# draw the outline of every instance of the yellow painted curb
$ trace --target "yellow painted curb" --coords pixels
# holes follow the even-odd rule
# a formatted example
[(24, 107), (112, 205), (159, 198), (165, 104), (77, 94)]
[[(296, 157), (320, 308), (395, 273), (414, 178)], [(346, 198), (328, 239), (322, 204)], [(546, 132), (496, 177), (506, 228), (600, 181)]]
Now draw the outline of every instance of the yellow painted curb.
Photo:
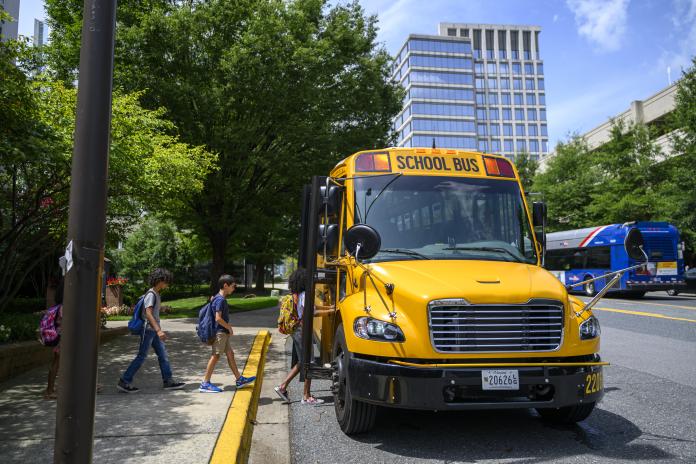
[(252, 436), (263, 379), (265, 360), (271, 337), (270, 333), (266, 329), (257, 333), (242, 375), (246, 377), (257, 376), (252, 388), (244, 388), (236, 391), (209, 461), (212, 464), (245, 464), (248, 460)]

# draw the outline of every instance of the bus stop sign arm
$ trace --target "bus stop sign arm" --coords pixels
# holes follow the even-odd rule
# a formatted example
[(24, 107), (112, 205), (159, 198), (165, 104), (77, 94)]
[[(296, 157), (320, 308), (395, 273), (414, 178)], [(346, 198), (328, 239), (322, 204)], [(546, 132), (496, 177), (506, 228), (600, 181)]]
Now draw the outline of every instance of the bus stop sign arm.
[(96, 384), (101, 298), (100, 286), (104, 249), (110, 121), (111, 116), (114, 36), (116, 8), (116, 0), (85, 0), (84, 6), (74, 149), (71, 172), (71, 183), (67, 240), (73, 263), (66, 273), (65, 279), (61, 345), (61, 358), (55, 432), (54, 463), (91, 463), (92, 459), (96, 394)]

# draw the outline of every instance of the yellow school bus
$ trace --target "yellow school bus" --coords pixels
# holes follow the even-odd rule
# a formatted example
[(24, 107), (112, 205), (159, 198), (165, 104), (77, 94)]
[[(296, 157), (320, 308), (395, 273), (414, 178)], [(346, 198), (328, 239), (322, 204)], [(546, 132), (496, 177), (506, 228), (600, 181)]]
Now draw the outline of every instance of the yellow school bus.
[(585, 419), (604, 395), (599, 324), (588, 305), (570, 295), (558, 280), (543, 268), (545, 205), (539, 201), (529, 206), (514, 166), (504, 157), (449, 149), (390, 148), (356, 153), (337, 164), (328, 176), (317, 176), (305, 187), (300, 244), (300, 265), (309, 269), (308, 292), (305, 314), (313, 315), (314, 304), (336, 304), (335, 314), (322, 318), (304, 317), (303, 325), (306, 377), (331, 379), (337, 420), (345, 434), (363, 433), (374, 426), (378, 406), (442, 411), (476, 409), (535, 408), (544, 419), (571, 423)]

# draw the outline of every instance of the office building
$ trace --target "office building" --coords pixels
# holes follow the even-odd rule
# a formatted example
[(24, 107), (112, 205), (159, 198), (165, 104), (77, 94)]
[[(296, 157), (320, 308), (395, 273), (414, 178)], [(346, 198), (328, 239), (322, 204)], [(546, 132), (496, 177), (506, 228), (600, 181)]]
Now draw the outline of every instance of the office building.
[(533, 159), (539, 159), (548, 153), (548, 133), (546, 119), (546, 102), (543, 63), (539, 51), (540, 27), (532, 26), (443, 23), (439, 24), (439, 35), (410, 35), (396, 57), (392, 77), (406, 88), (403, 111), (395, 118), (394, 129), (398, 136), (398, 146), (415, 147), (432, 147), (466, 149), (501, 154), (511, 158), (523, 152), (529, 153)]
[(10, 21), (0, 21), (0, 40), (10, 40), (17, 39), (18, 35), (18, 23), (20, 7), (20, 0), (0, 0), (0, 9), (2, 9), (14, 19)]
[(42, 46), (46, 44), (45, 25), (43, 21), (34, 18), (34, 25), (33, 46)]

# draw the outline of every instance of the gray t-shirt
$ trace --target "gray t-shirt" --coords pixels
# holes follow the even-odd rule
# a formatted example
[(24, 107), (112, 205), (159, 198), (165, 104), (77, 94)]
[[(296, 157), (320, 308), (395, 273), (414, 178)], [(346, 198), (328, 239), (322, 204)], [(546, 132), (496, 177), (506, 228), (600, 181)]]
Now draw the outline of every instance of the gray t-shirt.
[[(161, 299), (159, 294), (152, 288), (148, 290), (145, 296), (143, 307), (143, 311), (146, 311), (147, 308), (152, 307), (152, 314), (154, 318), (159, 325), (160, 321), (160, 313)], [(146, 318), (147, 324), (146, 328), (151, 328), (149, 322)]]

